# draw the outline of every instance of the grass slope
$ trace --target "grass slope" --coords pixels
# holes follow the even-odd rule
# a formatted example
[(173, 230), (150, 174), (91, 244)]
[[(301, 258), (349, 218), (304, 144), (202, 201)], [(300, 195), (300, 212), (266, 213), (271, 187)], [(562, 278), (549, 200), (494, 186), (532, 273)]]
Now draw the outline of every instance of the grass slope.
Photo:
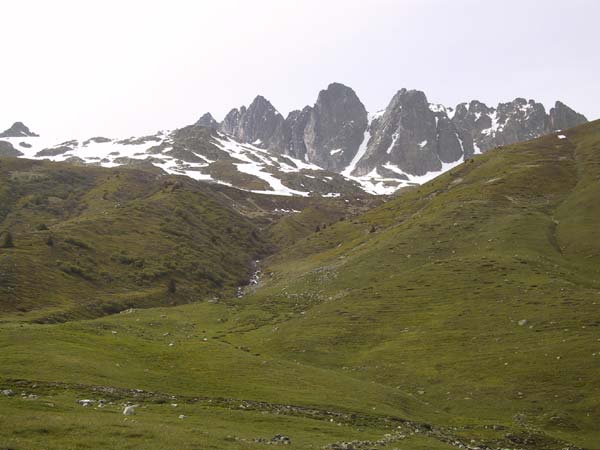
[[(250, 262), (266, 252), (267, 246), (259, 235), (257, 224), (220, 201), (205, 187), (184, 178), (168, 177), (150, 171), (122, 169), (112, 170), (56, 164), (7, 158), (0, 161), (0, 230), (13, 236), (14, 248), (0, 248), (1, 298), (0, 307), (5, 316), (51, 321), (113, 313), (130, 307), (180, 303), (205, 298), (210, 295), (231, 294), (249, 276)], [(175, 293), (167, 293), (170, 279), (175, 280)]]
[(596, 376), (600, 361), (600, 211), (597, 200), (600, 195), (600, 123), (596, 122), (566, 132), (567, 139), (551, 136), (490, 152), (356, 219), (336, 224), (275, 256), (270, 269), (272, 276), (251, 301), (265, 309), (271, 308), (282, 323), (274, 333), (263, 327), (243, 337), (264, 343), (258, 349), (305, 363), (337, 370), (403, 390), (447, 413), (457, 422), (489, 420), (537, 429), (592, 447), (600, 448), (599, 419), (600, 379)]
[[(44, 448), (50, 440), (61, 448), (262, 448), (254, 439), (281, 433), (292, 437), (292, 448), (345, 448), (337, 442), (356, 440), (354, 448), (444, 449), (465, 447), (527, 449), (600, 448), (600, 377), (600, 240), (598, 235), (600, 182), (600, 123), (596, 122), (565, 132), (566, 140), (551, 136), (484, 154), (425, 185), (406, 192), (367, 213), (343, 219), (338, 205), (323, 217), (316, 207), (273, 225), (266, 234), (281, 250), (263, 262), (263, 280), (242, 298), (142, 310), (92, 320), (48, 325), (7, 320), (0, 327), (0, 386), (15, 390), (16, 396), (0, 398), (0, 444), (10, 448)], [(81, 407), (74, 401), (81, 398), (105, 399), (110, 402), (105, 408)], [(119, 414), (127, 400), (142, 405), (133, 419)], [(258, 211), (248, 201), (237, 208)], [(14, 243), (24, 240), (17, 228)], [(321, 221), (329, 226), (313, 231)]]

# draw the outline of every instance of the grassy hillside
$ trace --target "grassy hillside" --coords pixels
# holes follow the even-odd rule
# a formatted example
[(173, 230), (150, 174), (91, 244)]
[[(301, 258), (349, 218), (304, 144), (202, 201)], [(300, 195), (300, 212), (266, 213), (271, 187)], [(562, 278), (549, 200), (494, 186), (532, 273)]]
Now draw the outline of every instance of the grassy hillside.
[(263, 308), (271, 308), (283, 322), (276, 332), (263, 328), (249, 332), (244, 338), (261, 342), (259, 350), (353, 375), (402, 390), (452, 416), (452, 420), (491, 420), (538, 429), (589, 446), (600, 447), (599, 422), (600, 379), (596, 376), (600, 363), (600, 211), (597, 200), (600, 196), (600, 123), (594, 123), (566, 132), (566, 140), (552, 136), (490, 152), (351, 221), (341, 222), (306, 239), (273, 258), (270, 277), (253, 300)]
[(0, 161), (0, 228), (3, 240), (8, 232), (12, 237), (13, 247), (0, 249), (1, 297), (0, 307), (6, 318), (16, 315), (48, 321), (113, 313), (133, 306), (177, 304), (224, 293), (231, 294), (249, 276), (250, 262), (266, 252), (267, 248), (256, 224), (221, 202), (207, 189), (184, 178), (163, 176), (155, 172), (123, 169), (113, 170), (71, 166), (6, 158)]
[[(569, 448), (600, 449), (600, 251), (598, 199), (600, 195), (600, 121), (564, 132), (565, 140), (554, 135), (489, 152), (420, 187), (405, 192), (362, 215), (345, 214), (340, 205), (300, 208), (291, 202), (278, 208), (305, 210), (267, 227), (260, 212), (269, 197), (242, 199), (230, 190), (206, 195), (231, 213), (240, 223), (265, 226), (256, 247), (277, 245), (280, 251), (263, 261), (260, 286), (246, 288), (246, 296), (172, 307), (139, 310), (97, 319), (57, 324), (23, 323), (8, 311), (0, 328), (0, 387), (14, 390), (15, 396), (0, 396), (0, 445), (11, 448), (44, 448), (49, 440), (61, 448), (262, 448), (262, 442), (280, 433), (292, 438), (291, 448), (371, 448), (415, 450), (462, 448), (560, 449)], [(24, 224), (13, 215), (3, 221), (13, 229), (15, 248), (1, 254), (19, 251), (20, 242), (47, 231), (24, 232)], [(81, 407), (76, 399), (106, 399), (106, 407)], [(119, 414), (127, 401), (141, 405), (131, 419)]]
[[(5, 158), (0, 160), (0, 309), (4, 317), (51, 322), (111, 314), (128, 308), (178, 304), (234, 295), (238, 286), (246, 284), (253, 270), (252, 262), (274, 251), (282, 239), (271, 238), (278, 233), (286, 237), (284, 242), (302, 237), (312, 230), (314, 218), (304, 209), (319, 211), (318, 219), (325, 223), (349, 212), (343, 199), (291, 198), (250, 194), (226, 187), (195, 182), (185, 177), (167, 176), (156, 170), (139, 170), (128, 168), (109, 169)], [(270, 231), (271, 225), (283, 219), (288, 220), (286, 211), (296, 211), (292, 220), (300, 228), (292, 229), (283, 223)], [(352, 201), (356, 208), (363, 209), (376, 200), (363, 196)], [(13, 245), (3, 245), (8, 234)]]

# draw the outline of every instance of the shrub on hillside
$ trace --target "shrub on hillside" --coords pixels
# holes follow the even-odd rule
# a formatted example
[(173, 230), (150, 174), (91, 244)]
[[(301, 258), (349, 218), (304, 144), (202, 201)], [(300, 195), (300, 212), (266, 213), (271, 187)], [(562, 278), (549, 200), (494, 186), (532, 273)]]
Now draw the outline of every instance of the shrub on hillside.
[(65, 238), (64, 242), (75, 246), (84, 249), (88, 249), (90, 248), (88, 244), (78, 239), (70, 237), (66, 238)]
[(173, 294), (176, 292), (176, 282), (174, 279), (170, 279), (168, 283), (167, 288), (168, 293)]
[(79, 276), (83, 278), (86, 278), (85, 271), (85, 269), (80, 266), (79, 265), (67, 262), (60, 261), (59, 263), (58, 261), (58, 268), (65, 273), (69, 274), (70, 275)]
[(5, 232), (2, 238), (0, 245), (1, 248), (12, 248), (14, 247), (14, 243), (12, 234), (10, 231), (6, 231), (8, 232)]

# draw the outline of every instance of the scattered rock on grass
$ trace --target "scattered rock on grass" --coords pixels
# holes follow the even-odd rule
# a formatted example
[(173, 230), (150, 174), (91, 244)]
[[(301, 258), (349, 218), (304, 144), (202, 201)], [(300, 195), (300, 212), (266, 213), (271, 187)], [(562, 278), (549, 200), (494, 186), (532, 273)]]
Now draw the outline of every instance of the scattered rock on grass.
[(279, 444), (287, 445), (291, 444), (291, 439), (288, 437), (284, 435), (278, 434), (279, 435), (275, 435), (271, 440), (272, 443)]
[(123, 415), (129, 416), (131, 415), (135, 415), (136, 407), (139, 405), (129, 405), (131, 406), (126, 406), (123, 411)]

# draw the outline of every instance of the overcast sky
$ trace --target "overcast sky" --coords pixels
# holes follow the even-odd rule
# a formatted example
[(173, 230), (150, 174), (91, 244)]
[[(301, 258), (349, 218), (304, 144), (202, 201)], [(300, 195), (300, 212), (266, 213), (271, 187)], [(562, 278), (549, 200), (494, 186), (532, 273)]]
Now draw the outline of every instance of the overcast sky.
[(450, 105), (476, 98), (492, 105), (518, 97), (534, 98), (549, 107), (559, 98), (591, 119), (600, 118), (600, 59), (598, 31), (600, 1), (594, 0), (453, 0), (291, 0), (47, 1), (18, 0), (2, 3), (0, 31), (0, 130), (19, 119), (43, 135), (87, 137), (94, 135), (124, 137), (187, 125), (209, 110), (219, 121), (232, 107), (250, 103), (257, 94), (266, 96), (283, 115), (314, 102), (319, 91), (335, 80), (353, 87), (369, 111), (383, 109), (396, 91), (403, 87), (424, 90), (430, 101)]

